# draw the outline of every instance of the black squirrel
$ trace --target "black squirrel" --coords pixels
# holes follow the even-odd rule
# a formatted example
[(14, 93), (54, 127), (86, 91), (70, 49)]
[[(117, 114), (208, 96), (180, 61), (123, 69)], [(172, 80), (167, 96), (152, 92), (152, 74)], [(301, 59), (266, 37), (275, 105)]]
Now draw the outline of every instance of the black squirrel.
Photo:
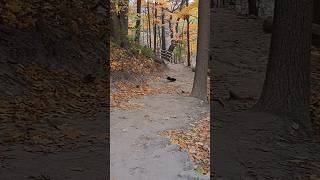
[(167, 79), (168, 80), (171, 82), (175, 82), (176, 80), (176, 79), (168, 76)]

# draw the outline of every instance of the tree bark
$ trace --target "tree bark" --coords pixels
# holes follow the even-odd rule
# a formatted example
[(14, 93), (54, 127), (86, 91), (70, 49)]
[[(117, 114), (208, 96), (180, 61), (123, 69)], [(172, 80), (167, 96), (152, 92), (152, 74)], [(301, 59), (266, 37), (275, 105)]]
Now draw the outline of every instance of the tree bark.
[(320, 27), (319, 29), (320, 23), (320, 1), (318, 0), (314, 0), (314, 4), (313, 13), (314, 11), (313, 18), (313, 29), (312, 42), (314, 46), (319, 47), (320, 47)]
[(162, 50), (165, 51), (166, 49), (166, 40), (165, 25), (165, 14), (163, 6), (161, 9), (161, 25), (162, 23), (161, 29), (162, 45)]
[[(191, 66), (191, 59), (190, 44), (190, 17), (188, 14), (186, 18), (187, 22), (187, 65), (188, 67)], [(189, 0), (186, 0), (186, 5), (188, 8), (189, 4)]]
[[(145, 28), (144, 20), (142, 17), (141, 20), (142, 26), (141, 24), (142, 30), (141, 28), (142, 32), (141, 30), (142, 42), (143, 46), (145, 43), (145, 31), (144, 26)], [(146, 14), (143, 12), (146, 12), (142, 10), (142, 14)]]
[(159, 29), (157, 29), (159, 41), (159, 47), (161, 50), (162, 44), (162, 40), (161, 36), (162, 38), (161, 33), (161, 27), (160, 26), (156, 27)]
[(207, 100), (207, 80), (208, 70), (209, 48), (209, 42), (210, 20), (210, 1), (206, 0), (199, 0), (198, 23), (198, 28), (197, 49), (196, 64), (194, 81), (193, 86), (192, 92), (192, 96), (203, 100)]
[(170, 35), (171, 41), (171, 43), (174, 37), (174, 33), (172, 25), (172, 19), (173, 19), (172, 15), (170, 15), (168, 24), (169, 24)]
[(258, 16), (259, 12), (259, 7), (257, 5), (257, 0), (248, 0), (248, 7), (249, 15), (253, 15)]
[(312, 25), (312, 12), (313, 0), (277, 0), (275, 4), (274, 23), (269, 58), (265, 80), (261, 97), (255, 107), (259, 110), (276, 114), (283, 117), (287, 120), (292, 120), (301, 125), (305, 131), (310, 133), (312, 128), (309, 115), (310, 83), (310, 60), (311, 56), (310, 52)]
[(150, 4), (148, 0), (147, 4), (147, 8), (148, 18), (148, 35), (149, 33), (148, 37), (149, 43), (149, 48), (153, 47), (152, 46), (151, 37), (151, 25), (150, 10)]
[(174, 31), (172, 25), (172, 15), (170, 15), (169, 22), (170, 37), (170, 41), (171, 43), (168, 49), (169, 52), (173, 52), (174, 49), (176, 45), (174, 38)]
[(121, 47), (126, 48), (128, 47), (128, 41), (127, 37), (128, 33), (128, 0), (121, 0), (118, 5), (119, 5), (120, 8), (118, 16), (120, 24), (120, 41), (121, 39), (120, 45)]
[(137, 0), (137, 16), (136, 25), (135, 29), (136, 27), (136, 32), (135, 41), (139, 43), (140, 37), (141, 21), (141, 0)]
[(314, 15), (313, 22), (319, 25), (320, 25), (320, 1), (318, 0), (314, 0), (314, 11), (313, 9)]
[(156, 55), (157, 51), (157, 27), (156, 23), (157, 15), (157, 10), (156, 5), (157, 5), (155, 1), (154, 6), (154, 16), (153, 27), (154, 35), (153, 33), (154, 45), (154, 52)]
[[(172, 16), (170, 16), (170, 26), (169, 26), (171, 30), (171, 44), (169, 48), (168, 47), (168, 51), (173, 52), (173, 51), (175, 48), (177, 44), (177, 42), (178, 41), (174, 40), (173, 41), (174, 35), (172, 24), (171, 22)], [(180, 17), (179, 17), (176, 22), (175, 27), (175, 33), (178, 34), (179, 34), (179, 27)], [(179, 10), (181, 13), (181, 9), (182, 10), (186, 0), (181, 0), (181, 2), (179, 6)]]
[(111, 18), (111, 36), (112, 38), (115, 43), (120, 44), (121, 40), (120, 39), (120, 23), (117, 11), (116, 10), (116, 4), (113, 2), (111, 2), (110, 6), (111, 12), (110, 10)]

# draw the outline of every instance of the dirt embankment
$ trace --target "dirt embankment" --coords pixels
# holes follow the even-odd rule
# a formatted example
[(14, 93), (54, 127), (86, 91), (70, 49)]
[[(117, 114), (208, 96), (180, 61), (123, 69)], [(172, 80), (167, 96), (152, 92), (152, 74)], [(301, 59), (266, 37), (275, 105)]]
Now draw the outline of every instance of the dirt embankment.
[[(24, 179), (29, 176), (35, 177), (46, 177), (56, 179), (78, 179), (67, 166), (80, 166), (87, 171), (87, 165), (98, 169), (99, 159), (104, 159), (106, 155), (93, 155), (89, 158), (92, 162), (84, 164), (80, 159), (85, 159), (82, 151), (87, 151), (91, 148), (96, 148), (96, 152), (104, 152), (108, 136), (105, 123), (108, 116), (107, 112), (109, 95), (108, 94), (108, 79), (105, 64), (109, 52), (105, 43), (107, 38), (102, 36), (102, 32), (107, 31), (97, 10), (103, 8), (103, 4), (96, 2), (89, 5), (80, 1), (69, 3), (62, 1), (51, 1), (43, 4), (30, 0), (3, 1), (0, 7), (1, 14), (0, 19), (0, 91), (1, 95), (0, 118), (1, 136), (0, 140), (1, 158), (1, 170), (5, 175), (2, 179)], [(72, 152), (79, 160), (71, 161), (58, 161), (59, 158), (71, 156), (68, 152)], [(61, 173), (61, 169), (55, 169), (62, 166), (65, 172)], [(103, 168), (99, 174), (106, 175)], [(53, 161), (57, 163), (44, 163)], [(98, 147), (104, 145), (103, 149)]]
[[(108, 101), (107, 93), (108, 81), (105, 63), (108, 56), (107, 45), (104, 41), (108, 38), (100, 36), (107, 31), (98, 10), (105, 6), (99, 2), (91, 4), (81, 4), (82, 1), (72, 4), (62, 1), (58, 3), (53, 1), (43, 4), (32, 1), (16, 0), (14, 1), (6, 1), (1, 4), (0, 29), (0, 65), (1, 69), (0, 78), (1, 108), (2, 125), (6, 124), (13, 127), (4, 129), (3, 134), (7, 130), (20, 135), (9, 135), (5, 136), (9, 142), (23, 143), (29, 141), (32, 136), (29, 126), (40, 132), (43, 125), (51, 133), (51, 128), (59, 125), (57, 118), (62, 117), (68, 119), (66, 114), (70, 115), (79, 112), (87, 112), (90, 104), (97, 109), (101, 109), (99, 103), (105, 103), (105, 108)], [(48, 139), (42, 132), (43, 139)], [(76, 14), (70, 14), (70, 10)], [(43, 5), (47, 8), (42, 9)], [(86, 18), (78, 19), (85, 16)]]
[[(239, 16), (233, 11), (221, 8), (214, 11), (215, 23), (215, 41), (213, 49), (214, 53), (213, 62), (214, 81), (213, 85), (214, 93), (214, 97), (222, 99), (226, 106), (223, 108), (217, 103), (211, 103), (211, 129), (214, 135), (212, 141), (216, 145), (214, 150), (212, 150), (213, 164), (215, 175), (224, 179), (309, 179), (318, 178), (320, 174), (319, 169), (319, 162), (320, 157), (319, 152), (320, 147), (318, 142), (314, 142), (307, 139), (302, 139), (297, 133), (297, 125), (293, 122), (288, 122), (278, 117), (264, 113), (248, 111), (257, 101), (261, 92), (263, 85), (270, 42), (271, 38), (270, 34), (265, 33), (262, 28), (263, 20), (259, 18), (254, 18)], [(312, 68), (312, 107), (313, 119), (316, 125), (319, 120), (318, 92), (319, 72), (319, 57), (317, 49), (313, 49)]]

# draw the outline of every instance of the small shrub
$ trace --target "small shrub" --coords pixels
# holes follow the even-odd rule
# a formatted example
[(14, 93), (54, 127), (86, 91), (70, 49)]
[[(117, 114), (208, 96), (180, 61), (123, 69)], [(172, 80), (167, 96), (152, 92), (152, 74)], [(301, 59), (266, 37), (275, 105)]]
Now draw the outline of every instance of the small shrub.
[(136, 42), (135, 42), (133, 38), (129, 38), (129, 41), (131, 45), (133, 51), (137, 54), (141, 54), (147, 57), (147, 58), (151, 58), (154, 59), (155, 57), (155, 55), (153, 49), (148, 47), (144, 45), (141, 45)]

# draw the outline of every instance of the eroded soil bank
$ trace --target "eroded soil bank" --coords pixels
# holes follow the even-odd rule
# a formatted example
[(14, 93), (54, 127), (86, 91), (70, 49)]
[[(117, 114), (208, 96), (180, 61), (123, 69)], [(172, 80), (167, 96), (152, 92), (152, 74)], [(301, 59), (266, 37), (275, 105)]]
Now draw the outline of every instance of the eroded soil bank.
[[(316, 177), (320, 175), (319, 169), (320, 165), (319, 143), (306, 140), (298, 141), (291, 141), (295, 136), (295, 124), (289, 124), (277, 117), (268, 114), (248, 111), (257, 100), (260, 94), (263, 84), (270, 42), (270, 35), (263, 32), (262, 26), (263, 20), (258, 18), (239, 16), (231, 10), (219, 8), (215, 10), (214, 14), (215, 22), (213, 70), (214, 74), (213, 88), (215, 97), (221, 99), (225, 105), (223, 109), (219, 103), (215, 102), (211, 103), (211, 127), (214, 135), (211, 141), (214, 147), (212, 151), (215, 178), (233, 179), (307, 179)], [(315, 79), (319, 74), (319, 66), (314, 66), (319, 60), (319, 55), (313, 50), (313, 92), (318, 88)], [(291, 133), (287, 133), (288, 128)]]

